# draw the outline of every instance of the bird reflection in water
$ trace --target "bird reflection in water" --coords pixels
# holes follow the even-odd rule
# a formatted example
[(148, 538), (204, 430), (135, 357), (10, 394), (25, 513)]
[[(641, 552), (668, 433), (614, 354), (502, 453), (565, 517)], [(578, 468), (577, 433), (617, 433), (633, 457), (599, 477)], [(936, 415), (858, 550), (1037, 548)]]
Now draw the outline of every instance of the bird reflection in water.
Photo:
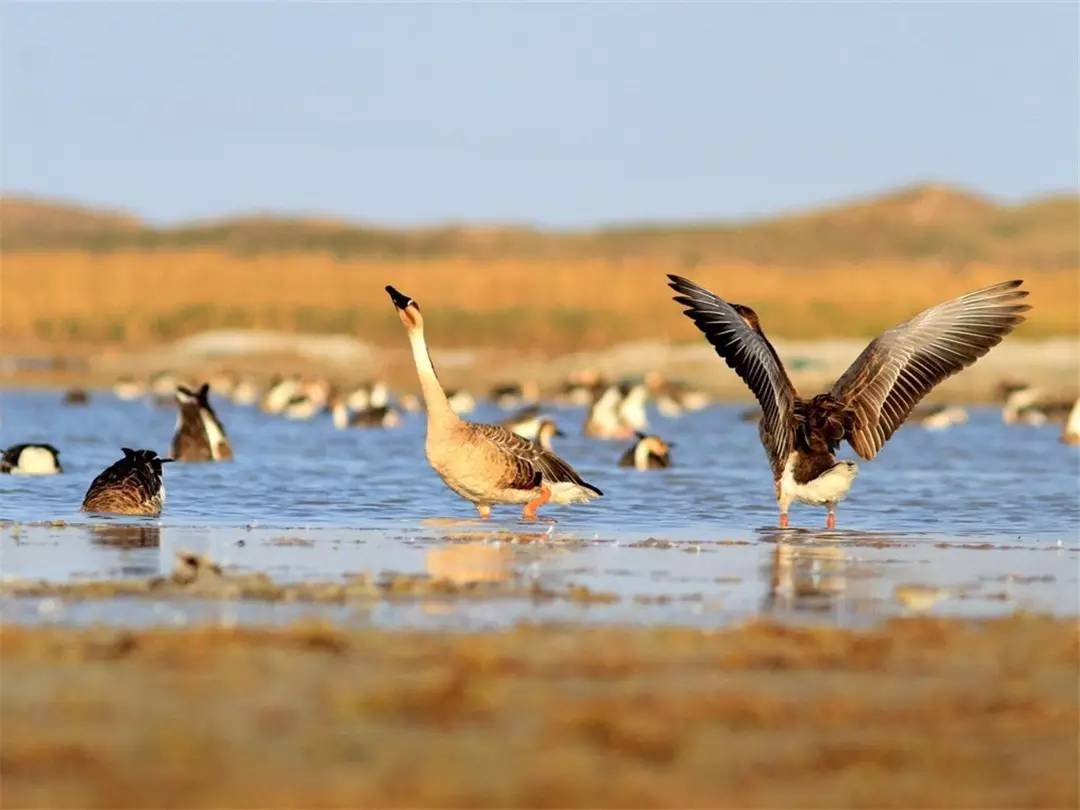
[[(123, 550), (152, 549), (161, 549), (161, 530), (159, 526), (122, 523), (103, 523), (92, 526), (90, 531), (91, 541), (94, 545)], [(118, 558), (119, 566), (107, 568), (105, 572), (108, 577), (124, 578), (154, 576), (160, 572), (160, 551), (148, 552), (133, 551), (132, 553), (122, 552)]]
[[(432, 579), (452, 583), (457, 586), (495, 586), (509, 581), (513, 573), (511, 550), (502, 544), (474, 543), (451, 543), (428, 550), (425, 560), (427, 573)], [(458, 607), (456, 601), (441, 599), (426, 599), (421, 604), (421, 610), (428, 615), (451, 615)]]
[(92, 527), (91, 540), (96, 544), (118, 547), (136, 548), (141, 547), (160, 547), (161, 532), (160, 527), (153, 525), (115, 524), (99, 524)]
[(854, 562), (838, 545), (801, 542), (793, 542), (789, 532), (767, 532), (761, 539), (775, 544), (769, 570), (770, 586), (762, 607), (762, 612), (820, 611), (836, 611), (845, 599)]
[(432, 579), (448, 581), (458, 585), (464, 585), (478, 583), (500, 583), (509, 580), (512, 574), (512, 552), (506, 546), (480, 543), (453, 543), (430, 549), (426, 556), (426, 571)]

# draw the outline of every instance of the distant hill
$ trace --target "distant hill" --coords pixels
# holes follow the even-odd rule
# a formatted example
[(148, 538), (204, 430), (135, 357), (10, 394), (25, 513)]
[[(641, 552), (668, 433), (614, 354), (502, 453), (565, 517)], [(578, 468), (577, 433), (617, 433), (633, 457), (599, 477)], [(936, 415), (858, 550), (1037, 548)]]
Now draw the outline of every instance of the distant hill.
[(1062, 194), (1008, 207), (965, 191), (941, 185), (922, 185), (855, 202), (749, 222), (649, 223), (584, 231), (554, 231), (496, 225), (395, 229), (300, 217), (248, 216), (155, 229), (132, 216), (75, 205), (12, 197), (0, 199), (0, 245), (6, 251), (69, 249), (96, 251), (214, 247), (240, 253), (328, 251), (339, 256), (402, 258), (465, 256), (476, 258), (540, 257), (576, 259), (657, 256), (686, 265), (727, 260), (790, 266), (873, 260), (940, 260), (957, 263), (982, 262), (995, 265), (1056, 268), (1080, 266), (1080, 197)]
[(2, 197), (0, 201), (0, 241), (12, 240), (13, 246), (50, 246), (54, 244), (70, 244), (88, 240), (137, 234), (146, 228), (136, 217), (121, 213), (74, 204), (28, 198)]

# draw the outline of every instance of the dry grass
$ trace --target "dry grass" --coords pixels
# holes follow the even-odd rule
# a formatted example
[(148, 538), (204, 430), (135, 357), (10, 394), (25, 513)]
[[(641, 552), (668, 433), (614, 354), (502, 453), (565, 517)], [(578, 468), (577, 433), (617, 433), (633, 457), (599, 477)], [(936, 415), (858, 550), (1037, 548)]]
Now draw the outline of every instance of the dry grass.
[(4, 254), (0, 273), (0, 337), (13, 342), (38, 340), (60, 345), (112, 344), (126, 346), (163, 342), (209, 328), (235, 327), (345, 333), (380, 344), (398, 340), (398, 327), (382, 287), (391, 282), (422, 302), (441, 345), (496, 345), (552, 352), (634, 339), (690, 340), (694, 335), (667, 294), (664, 273), (686, 274), (730, 299), (753, 304), (771, 334), (793, 338), (871, 335), (946, 297), (1018, 275), (1026, 277), (1036, 311), (1019, 334), (1030, 337), (1077, 333), (1078, 276), (1075, 270), (1039, 270), (1026, 273), (975, 264), (960, 269), (932, 262), (838, 265), (812, 270), (730, 263), (689, 266), (670, 259), (587, 260), (523, 259), (480, 262), (462, 258), (416, 260), (342, 259), (326, 253), (239, 255), (220, 250), (140, 251), (108, 252), (24, 252)]
[(674, 628), (528, 628), (470, 634), (348, 630), (325, 624), (273, 629), (139, 630), (5, 627), (0, 635), (3, 807), (1075, 807), (1077, 802), (1077, 646), (1075, 621), (1019, 617), (997, 621), (898, 620), (861, 632), (760, 623), (711, 632)]

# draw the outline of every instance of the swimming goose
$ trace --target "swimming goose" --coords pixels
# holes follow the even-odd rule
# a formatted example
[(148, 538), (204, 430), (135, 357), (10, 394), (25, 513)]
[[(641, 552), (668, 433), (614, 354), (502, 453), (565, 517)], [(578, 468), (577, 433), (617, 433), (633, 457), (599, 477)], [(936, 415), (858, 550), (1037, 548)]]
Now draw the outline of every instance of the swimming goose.
[(565, 462), (554, 454), (498, 425), (475, 424), (461, 420), (452, 408), (434, 370), (425, 339), (422, 317), (417, 302), (388, 285), (386, 289), (408, 334), (427, 412), (426, 455), (431, 465), (451, 490), (474, 504), (482, 517), (489, 518), (493, 504), (524, 504), (522, 519), (535, 520), (537, 509), (549, 501), (560, 504), (584, 502), (601, 495), (601, 491), (586, 482)]
[(509, 417), (503, 420), (499, 424), (518, 435), (530, 440), (536, 440), (542, 420), (539, 406), (531, 405), (520, 409)]
[(85, 496), (82, 506), (83, 511), (105, 513), (153, 516), (159, 515), (165, 500), (165, 490), (162, 474), (162, 464), (174, 461), (170, 458), (158, 458), (155, 451), (123, 448), (124, 457), (109, 467), (93, 480)]
[(419, 412), (422, 408), (422, 404), (418, 396), (413, 393), (406, 393), (397, 398), (402, 411), (413, 413)]
[(175, 397), (179, 410), (175, 433), (172, 441), (171, 454), (176, 461), (195, 462), (232, 460), (233, 454), (223, 426), (210, 404), (208, 399), (210, 386), (204, 383), (196, 392), (184, 386), (178, 386)]
[(537, 403), (540, 398), (539, 385), (534, 381), (530, 380), (522, 383), (504, 383), (493, 387), (490, 397), (499, 408), (506, 410), (520, 408)]
[(617, 386), (611, 385), (598, 392), (587, 412), (583, 430), (585, 435), (593, 438), (606, 439), (625, 439), (633, 435), (633, 429), (622, 422), (619, 412), (619, 406), (622, 400), (622, 394)]
[(385, 405), (381, 406), (371, 406), (362, 411), (352, 414), (350, 421), (353, 426), (362, 427), (370, 427), (393, 428), (401, 425), (401, 413), (394, 406)]
[(858, 471), (854, 461), (838, 461), (833, 452), (846, 439), (860, 457), (870, 461), (905, 420), (915, 405), (937, 384), (975, 362), (1025, 319), (1022, 314), (1031, 307), (1017, 302), (1027, 296), (1019, 280), (992, 285), (928, 309), (873, 340), (828, 392), (807, 400), (799, 397), (771, 343), (766, 339), (754, 310), (727, 302), (685, 278), (669, 274), (669, 286), (678, 294), (673, 296), (722, 357), (753, 391), (764, 413), (758, 429), (772, 469), (782, 528), (788, 526), (788, 510), (793, 501), (827, 507), (827, 528), (835, 528), (835, 505), (846, 495)]
[(335, 397), (332, 402), (331, 411), (334, 426), (339, 430), (345, 430), (351, 427), (378, 427), (389, 428), (398, 426), (401, 422), (401, 414), (397, 409), (387, 405), (379, 407), (370, 406), (358, 412), (352, 412), (342, 397)]
[(552, 437), (563, 437), (566, 435), (551, 419), (542, 419), (539, 424), (534, 441), (542, 447), (545, 451), (552, 452)]
[(654, 435), (647, 435), (638, 431), (636, 443), (626, 450), (619, 461), (619, 467), (632, 467), (638, 470), (664, 469), (671, 466), (670, 449), (673, 445)]
[(1072, 400), (1051, 397), (1043, 390), (1027, 383), (1008, 381), (999, 386), (999, 390), (1004, 396), (1004, 403), (1002, 411), (1002, 420), (1008, 424), (1021, 424), (1038, 427), (1053, 422), (1061, 423), (1066, 421), (1073, 405)]
[(555, 397), (555, 403), (572, 406), (589, 406), (607, 386), (597, 371), (593, 369), (586, 369), (572, 372)]
[(146, 394), (147, 388), (145, 384), (137, 381), (130, 377), (119, 377), (113, 387), (113, 393), (119, 399), (126, 401), (136, 400), (142, 397)]
[(259, 390), (258, 385), (252, 377), (248, 376), (238, 377), (229, 395), (234, 404), (242, 406), (250, 406), (255, 404), (259, 399)]
[(622, 425), (637, 433), (645, 430), (648, 426), (648, 419), (646, 409), (649, 391), (645, 384), (641, 383), (620, 385), (621, 398), (617, 410), (619, 419)]
[(48, 475), (64, 472), (58, 460), (59, 452), (52, 444), (41, 444), (21, 444), (13, 446), (4, 451), (0, 461), (0, 473), (23, 475)]
[(942, 430), (957, 425), (966, 423), (969, 417), (966, 409), (953, 405), (941, 405), (926, 409), (924, 413), (918, 414), (918, 424), (929, 430)]
[(462, 389), (456, 389), (446, 392), (446, 395), (451, 408), (455, 414), (460, 415), (470, 413), (475, 410), (476, 404), (475, 398), (469, 391)]
[(309, 420), (313, 418), (324, 410), (324, 404), (317, 399), (302, 393), (291, 397), (279, 413), (287, 419), (297, 421)]
[(658, 412), (662, 415), (669, 418), (676, 418), (682, 415), (684, 408), (682, 403), (680, 386), (668, 380), (658, 371), (654, 369), (645, 374), (645, 381), (649, 394), (654, 398)]
[(268, 388), (263, 393), (259, 405), (262, 411), (272, 414), (279, 414), (283, 412), (293, 399), (301, 396), (299, 379), (294, 376), (282, 377), (278, 375), (273, 378)]
[(351, 411), (363, 410), (369, 406), (371, 397), (370, 388), (367, 384), (361, 384), (345, 394), (343, 404)]
[(176, 374), (168, 370), (162, 370), (151, 375), (148, 386), (148, 392), (150, 400), (153, 404), (163, 407), (171, 405), (174, 401), (176, 387), (184, 382)]
[(1080, 397), (1075, 402), (1069, 414), (1063, 429), (1061, 440), (1065, 443), (1070, 444), (1080, 444)]

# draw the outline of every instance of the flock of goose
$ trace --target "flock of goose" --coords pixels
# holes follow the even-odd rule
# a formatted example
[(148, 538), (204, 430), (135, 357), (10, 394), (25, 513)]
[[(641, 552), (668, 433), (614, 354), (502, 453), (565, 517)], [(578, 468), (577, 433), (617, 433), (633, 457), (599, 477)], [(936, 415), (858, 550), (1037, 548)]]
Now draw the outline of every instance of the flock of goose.
[[(466, 391), (445, 391), (432, 364), (420, 307), (414, 299), (390, 286), (385, 288), (407, 334), (422, 397), (402, 396), (395, 405), (382, 382), (341, 392), (324, 380), (278, 378), (262, 392), (251, 378), (221, 374), (195, 389), (166, 374), (155, 375), (145, 387), (130, 379), (119, 381), (113, 390), (122, 399), (149, 396), (177, 404), (179, 415), (170, 458), (160, 458), (154, 451), (123, 448), (124, 456), (94, 479), (85, 496), (84, 511), (157, 516), (164, 502), (163, 464), (172, 461), (219, 461), (233, 458), (227, 433), (209, 401), (209, 391), (289, 419), (307, 419), (329, 412), (336, 428), (388, 428), (400, 423), (403, 411), (426, 410), (425, 456), (449, 489), (474, 505), (483, 519), (498, 505), (520, 505), (524, 520), (534, 520), (543, 505), (586, 502), (602, 496), (601, 489), (586, 481), (551, 448), (560, 428), (540, 410), (536, 385), (503, 385), (492, 392), (492, 399), (504, 409), (520, 408), (501, 424), (479, 424), (464, 419), (476, 402)], [(795, 502), (826, 508), (826, 527), (835, 527), (836, 505), (846, 496), (858, 471), (857, 464), (834, 455), (845, 440), (862, 459), (871, 460), (912, 413), (927, 427), (940, 428), (966, 420), (966, 413), (955, 407), (916, 411), (917, 404), (937, 384), (976, 361), (1024, 320), (1026, 294), (1018, 280), (994, 285), (932, 307), (874, 339), (828, 392), (805, 398), (797, 393), (752, 308), (725, 301), (687, 278), (668, 276), (676, 303), (753, 393), (760, 407), (759, 435), (772, 471), (781, 527), (787, 527), (789, 507)], [(583, 431), (590, 437), (633, 440), (618, 464), (644, 470), (670, 467), (672, 444), (647, 433), (646, 401), (653, 398), (659, 411), (669, 416), (705, 407), (709, 399), (696, 390), (667, 382), (655, 372), (636, 384), (606, 384), (591, 372), (569, 378), (554, 398), (557, 403), (588, 405)], [(1007, 422), (1035, 423), (1059, 417), (1062, 408), (1027, 386), (1009, 384), (1003, 416)], [(7, 449), (0, 464), (0, 472), (43, 474), (61, 471), (57, 450), (48, 444), (26, 444)], [(1080, 444), (1080, 404), (1068, 405), (1064, 440)]]

